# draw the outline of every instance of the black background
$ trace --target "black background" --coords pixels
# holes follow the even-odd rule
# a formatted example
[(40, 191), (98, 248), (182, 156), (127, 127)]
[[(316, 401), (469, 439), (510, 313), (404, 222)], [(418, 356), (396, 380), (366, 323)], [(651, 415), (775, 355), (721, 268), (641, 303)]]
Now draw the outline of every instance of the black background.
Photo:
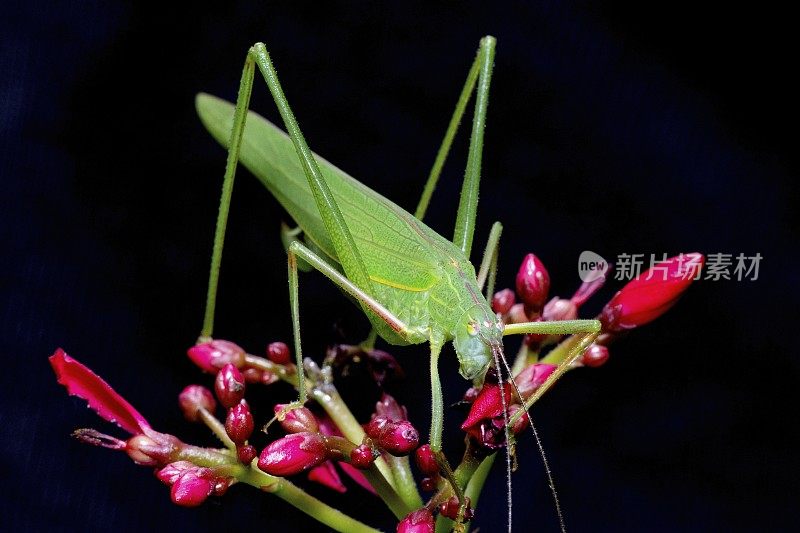
[[(664, 3), (654, 6), (541, 3), (490, 8), (478, 3), (339, 4), (228, 2), (225, 7), (149, 7), (111, 2), (32, 2), (2, 7), (0, 69), (2, 264), (0, 319), (3, 364), (0, 465), (4, 486), (0, 523), (37, 530), (104, 530), (257, 528), (314, 530), (318, 524), (278, 500), (240, 486), (192, 511), (171, 505), (167, 489), (122, 454), (89, 448), (68, 437), (73, 428), (87, 426), (115, 432), (57, 385), (45, 358), (59, 345), (103, 376), (159, 428), (196, 443), (213, 443), (206, 431), (182, 421), (175, 395), (189, 382), (211, 383), (182, 355), (199, 330), (224, 153), (204, 132), (193, 112), (193, 95), (201, 89), (233, 99), (247, 46), (265, 40), (311, 147), (402, 206), (413, 208), (481, 35), (494, 34), (498, 42), (486, 141), (476, 249), (481, 249), (492, 220), (504, 221), (499, 285), (510, 285), (523, 253), (534, 250), (550, 268), (554, 293), (566, 296), (577, 287), (576, 256), (586, 248), (613, 259), (618, 253), (762, 253), (759, 280), (701, 282), (666, 316), (613, 347), (611, 361), (601, 369), (571, 372), (534, 410), (571, 530), (781, 530), (795, 522), (798, 437), (794, 436), (798, 356), (795, 342), (798, 297), (796, 151), (796, 46), (788, 13)], [(221, 283), (216, 333), (257, 352), (274, 339), (290, 340), (284, 256), (276, 231), (283, 214), (275, 201), (244, 171), (237, 182)], [(328, 342), (360, 340), (367, 328), (355, 308), (318, 276), (305, 276), (300, 283), (306, 352), (319, 355)], [(515, 529), (552, 531), (558, 527), (539, 459), (530, 440), (524, 440), (521, 469), (514, 478)], [(429, 424), (425, 349), (395, 349), (410, 378), (392, 388), (421, 429)], [(434, 200), (430, 224), (450, 236), (467, 142), (462, 134)], [(344, 497), (313, 485), (309, 491), (383, 529), (395, 527), (380, 503), (353, 486)], [(504, 529), (504, 480), (499, 467), (490, 478), (476, 523), (485, 531)], [(450, 351), (441, 364), (448, 402), (456, 400), (465, 387)], [(263, 421), (270, 403), (292, 397), (289, 389), (278, 386), (254, 395)], [(356, 381), (341, 385), (366, 414), (373, 390)], [(460, 413), (452, 413), (446, 431), (451, 455), (458, 456)], [(275, 119), (265, 86), (257, 82), (253, 107)], [(584, 311), (590, 317), (621, 284), (614, 281)]]

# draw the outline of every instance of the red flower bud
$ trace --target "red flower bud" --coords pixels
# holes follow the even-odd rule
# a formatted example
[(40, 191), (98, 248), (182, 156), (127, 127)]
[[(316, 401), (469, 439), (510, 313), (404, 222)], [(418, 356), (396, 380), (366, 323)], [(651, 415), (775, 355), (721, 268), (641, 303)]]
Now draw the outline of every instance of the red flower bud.
[(592, 367), (598, 367), (604, 364), (609, 359), (609, 349), (605, 346), (597, 344), (591, 344), (584, 352), (581, 361), (585, 366)]
[(550, 284), (550, 277), (543, 263), (534, 254), (529, 253), (523, 260), (516, 278), (516, 290), (517, 294), (525, 305), (526, 311), (529, 315), (540, 311), (545, 303), (549, 292)]
[(376, 445), (393, 455), (398, 456), (403, 456), (407, 455), (417, 447), (419, 440), (419, 434), (410, 422), (406, 420), (396, 421), (389, 420), (386, 416), (376, 416), (365, 426), (365, 431), (368, 436), (373, 439)]
[(237, 454), (239, 461), (248, 466), (258, 454), (256, 448), (251, 445), (246, 445), (237, 447)]
[(172, 486), (171, 491), (171, 499), (175, 504), (187, 507), (195, 507), (201, 505), (208, 497), (214, 489), (214, 482), (199, 476), (195, 470), (189, 470), (179, 477)]
[(156, 472), (156, 477), (165, 484), (169, 486), (173, 485), (182, 475), (188, 471), (197, 469), (199, 467), (188, 461), (176, 461), (168, 464)]
[(438, 475), (440, 469), (434, 453), (429, 444), (425, 444), (416, 449), (415, 456), (416, 464), (422, 473), (428, 476), (433, 476)]
[(319, 431), (319, 425), (317, 420), (313, 413), (308, 408), (300, 407), (284, 412), (286, 404), (276, 404), (274, 408), (275, 415), (279, 415), (284, 411), (282, 420), (279, 416), (278, 421), (287, 433), (295, 433), (306, 432), (315, 433)]
[(252, 434), (254, 427), (254, 420), (246, 400), (241, 400), (239, 403), (229, 410), (226, 418), (225, 425), (226, 432), (233, 442), (238, 445), (242, 445)]
[(350, 464), (360, 469), (368, 469), (374, 462), (376, 455), (371, 447), (365, 444), (361, 444), (353, 449), (350, 454)]
[(514, 379), (518, 390), (523, 399), (527, 399), (530, 395), (544, 383), (557, 367), (556, 365), (541, 363), (537, 363), (526, 366)]
[(663, 314), (676, 303), (679, 298), (697, 276), (702, 268), (705, 257), (698, 253), (690, 253), (670, 258), (655, 265), (624, 286), (603, 309), (599, 317), (604, 332), (617, 333), (649, 323)]
[(191, 347), (187, 351), (189, 358), (200, 368), (204, 371), (210, 373), (215, 373), (224, 365), (230, 363), (237, 367), (244, 366), (245, 351), (233, 342), (222, 340), (213, 340), (207, 342), (201, 343)]
[(266, 351), (268, 359), (274, 363), (284, 365), (291, 363), (291, 353), (289, 348), (284, 342), (274, 342), (269, 344)]
[(328, 452), (325, 438), (317, 433), (304, 432), (290, 435), (273, 442), (263, 450), (259, 458), (258, 467), (268, 474), (282, 477), (296, 474), (314, 467), (326, 461)]
[(431, 512), (423, 508), (409, 513), (398, 525), (396, 529), (396, 533), (434, 533), (435, 522)]
[(215, 382), (215, 390), (217, 397), (222, 405), (227, 408), (231, 408), (238, 404), (243, 398), (245, 393), (245, 386), (244, 379), (240, 371), (232, 364), (229, 363), (222, 367), (218, 373)]
[[(442, 515), (455, 521), (457, 518), (459, 507), (458, 497), (454, 496), (439, 505), (439, 510)], [(472, 520), (474, 514), (473, 510), (470, 506), (471, 502), (469, 497), (465, 497), (465, 504), (466, 504), (463, 518), (466, 520)]]
[(492, 310), (496, 313), (503, 315), (507, 314), (515, 303), (515, 293), (510, 289), (507, 288), (497, 292), (493, 296), (491, 304)]
[(311, 469), (308, 474), (308, 479), (323, 485), (340, 493), (344, 493), (347, 489), (343, 484), (340, 477), (331, 461), (326, 461), (321, 464)]
[(201, 407), (212, 413), (216, 408), (216, 401), (211, 391), (204, 387), (199, 385), (188, 385), (179, 395), (179, 404), (185, 418), (191, 422), (196, 422), (200, 420), (198, 412)]
[(147, 435), (136, 435), (130, 438), (126, 444), (125, 450), (131, 459), (138, 464), (145, 466), (155, 466), (169, 462), (179, 443), (178, 439), (170, 435), (158, 433), (153, 430), (149, 430)]

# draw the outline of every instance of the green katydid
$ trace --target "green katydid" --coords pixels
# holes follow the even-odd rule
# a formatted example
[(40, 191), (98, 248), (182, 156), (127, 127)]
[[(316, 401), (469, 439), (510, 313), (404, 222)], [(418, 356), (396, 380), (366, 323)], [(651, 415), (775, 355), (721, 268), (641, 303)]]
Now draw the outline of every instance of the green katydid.
[[(533, 322), (504, 326), (481, 291), (488, 275), (490, 300), (500, 225), (495, 223), (478, 276), (469, 260), (475, 223), (484, 131), (495, 44), (493, 37), (483, 38), (414, 216), (316, 155), (309, 148), (284, 95), (266, 47), (260, 42), (249, 49), (235, 105), (205, 94), (198, 95), (196, 105), (202, 121), (216, 139), (229, 148), (213, 254), (203, 337), (212, 335), (214, 304), (224, 235), (235, 170), (239, 160), (262, 181), (302, 230), (306, 244), (295, 238), (288, 246), (290, 297), (297, 368), (302, 368), (298, 299), (298, 260), (318, 270), (358, 302), (378, 335), (391, 344), (429, 343), (433, 415), (430, 433), (430, 446), (440, 455), (442, 439), (443, 401), (437, 367), (439, 354), (445, 342), (452, 340), (464, 379), (478, 379), (493, 362), (499, 373), (506, 368), (502, 341), (503, 335), (530, 333), (558, 334), (596, 332), (600, 324), (594, 320), (577, 320), (558, 322)], [(477, 90), (467, 165), (452, 242), (421, 222), (458, 126), (476, 84)], [(254, 113), (247, 112), (256, 66), (262, 72), (289, 135)], [(306, 391), (302, 378), (298, 380), (299, 403), (306, 402)]]

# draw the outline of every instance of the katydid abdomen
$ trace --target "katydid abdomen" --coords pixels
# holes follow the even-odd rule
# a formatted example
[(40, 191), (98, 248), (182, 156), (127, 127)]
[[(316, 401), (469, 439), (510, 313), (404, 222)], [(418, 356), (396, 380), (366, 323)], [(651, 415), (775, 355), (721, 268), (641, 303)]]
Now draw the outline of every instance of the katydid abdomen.
[[(466, 312), (481, 324), (492, 324), (499, 342), (502, 331), (494, 327), (497, 320), (478, 287), (474, 268), (460, 249), (399, 206), (372, 190), (319, 156), (315, 156), (321, 171), (337, 203), (363, 259), (377, 299), (407, 325), (409, 332), (403, 336), (398, 335), (381, 319), (370, 312), (370, 319), (381, 337), (393, 344), (421, 343), (436, 335), (441, 342), (451, 340), (461, 328), (466, 330), (469, 320), (464, 319)], [(304, 232), (305, 238), (334, 262), (337, 256), (292, 143), (287, 134), (256, 113), (249, 112), (238, 158), (270, 191)], [(234, 110), (233, 103), (202, 93), (197, 98), (197, 109), (202, 121), (218, 142), (226, 146), (229, 140)], [(489, 364), (490, 358), (476, 353), (468, 361), (460, 354), (463, 375), (473, 377)]]

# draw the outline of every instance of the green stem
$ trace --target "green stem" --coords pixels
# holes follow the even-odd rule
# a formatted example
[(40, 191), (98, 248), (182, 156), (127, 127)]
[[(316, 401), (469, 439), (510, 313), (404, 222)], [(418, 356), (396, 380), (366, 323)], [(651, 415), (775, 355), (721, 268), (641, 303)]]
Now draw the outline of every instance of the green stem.
[(227, 434), (224, 425), (211, 413), (206, 409), (202, 407), (198, 409), (198, 413), (205, 424), (222, 443), (229, 449), (236, 450), (236, 446)]
[[(452, 479), (457, 487), (461, 487), (468, 486), (477, 469), (481, 466), (482, 462), (474, 453), (475, 451), (469, 441), (461, 462), (452, 474)], [(440, 503), (447, 500), (455, 493), (453, 489), (453, 482), (445, 486), (433, 497), (429, 503), (429, 508), (435, 508)], [(436, 523), (436, 531), (445, 532), (451, 531), (456, 526), (455, 522), (439, 514)]]
[(285, 479), (273, 477), (254, 468), (243, 469), (242, 475), (238, 477), (240, 481), (275, 495), (329, 527), (340, 532), (377, 533), (378, 531), (320, 501)]
[(381, 472), (377, 469), (375, 463), (368, 469), (362, 471), (369, 482), (381, 498), (399, 521), (415, 508), (407, 504), (388, 482)]
[(392, 472), (398, 494), (408, 507), (413, 510), (422, 507), (423, 503), (411, 470), (408, 457), (400, 457), (388, 456), (388, 463)]

